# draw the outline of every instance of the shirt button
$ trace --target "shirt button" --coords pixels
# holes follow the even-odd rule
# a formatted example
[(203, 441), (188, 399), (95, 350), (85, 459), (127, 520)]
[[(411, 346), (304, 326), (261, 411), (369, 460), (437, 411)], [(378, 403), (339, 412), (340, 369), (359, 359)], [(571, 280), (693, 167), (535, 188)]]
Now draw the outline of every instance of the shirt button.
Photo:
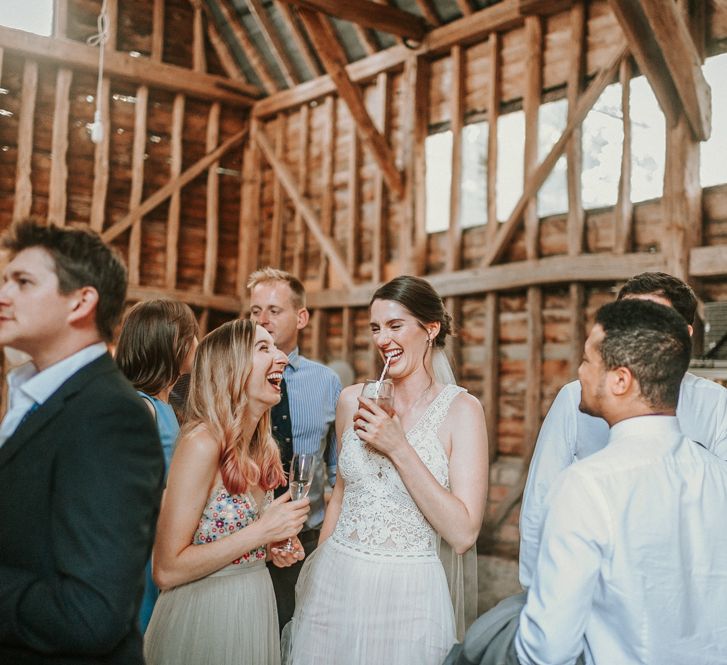
[(287, 420), (288, 416), (286, 415), (282, 415), (282, 419), (285, 420)]
[(278, 426), (277, 425), (273, 425), (272, 429), (273, 431), (277, 431), (278, 430)]
[(286, 437), (285, 439), (286, 443), (290, 443), (291, 442), (291, 438), (290, 437)]

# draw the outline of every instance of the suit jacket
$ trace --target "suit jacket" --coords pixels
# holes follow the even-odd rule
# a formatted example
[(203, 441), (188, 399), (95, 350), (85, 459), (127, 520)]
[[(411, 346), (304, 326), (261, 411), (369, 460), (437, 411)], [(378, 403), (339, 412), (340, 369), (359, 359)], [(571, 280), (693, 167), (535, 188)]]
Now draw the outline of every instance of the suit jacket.
[(105, 664), (143, 664), (142, 643), (137, 621), (144, 579), (144, 567), (150, 553), (162, 490), (164, 462), (156, 427), (149, 412), (107, 353), (77, 371), (41, 406), (26, 419), (0, 449), (0, 663)]

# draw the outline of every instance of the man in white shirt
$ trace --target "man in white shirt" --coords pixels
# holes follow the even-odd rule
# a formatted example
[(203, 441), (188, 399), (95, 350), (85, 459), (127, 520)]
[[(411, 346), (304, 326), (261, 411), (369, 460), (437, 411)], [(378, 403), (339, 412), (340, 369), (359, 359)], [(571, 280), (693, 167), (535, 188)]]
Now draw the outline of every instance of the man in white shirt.
[(117, 255), (94, 233), (76, 228), (55, 228), (28, 221), (15, 224), (2, 237), (1, 246), (11, 254), (0, 290), (0, 344), (28, 353), (32, 361), (9, 373), (9, 407), (0, 428), (0, 663), (106, 664), (143, 664), (142, 642), (137, 623), (146, 563), (150, 553), (163, 482), (163, 455), (155, 425), (147, 409), (106, 351), (123, 310), (126, 294), (126, 270)]
[[(546, 498), (560, 472), (576, 461), (583, 459), (605, 447), (608, 440), (608, 424), (602, 419), (579, 411), (581, 388), (579, 381), (573, 381), (562, 388), (556, 397), (542, 425), (531, 462), (520, 513), (520, 582), (525, 590), (532, 584), (547, 504)], [(727, 459), (727, 389), (714, 382), (686, 373), (682, 381), (676, 415), (682, 432), (690, 438), (699, 442), (722, 459)], [(618, 299), (636, 298), (652, 300), (674, 308), (688, 324), (690, 332), (698, 301), (691, 288), (679, 279), (664, 273), (652, 272), (638, 275), (627, 281), (618, 294)]]
[(588, 665), (683, 664), (715, 665), (727, 663), (727, 571), (725, 513), (727, 506), (727, 463), (681, 434), (676, 414), (680, 385), (690, 359), (690, 339), (686, 324), (672, 308), (641, 300), (624, 299), (600, 308), (579, 371), (582, 393), (579, 409), (606, 421), (610, 429), (607, 448), (573, 465), (560, 474), (550, 494), (536, 569), (515, 639), (515, 650), (521, 665), (572, 664), (583, 650)]

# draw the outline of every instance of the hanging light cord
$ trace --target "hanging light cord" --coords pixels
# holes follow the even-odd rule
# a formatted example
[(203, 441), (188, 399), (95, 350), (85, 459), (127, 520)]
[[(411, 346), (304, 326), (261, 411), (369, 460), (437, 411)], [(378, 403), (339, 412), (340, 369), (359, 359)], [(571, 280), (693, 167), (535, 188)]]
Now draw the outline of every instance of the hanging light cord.
[(94, 115), (94, 121), (91, 127), (91, 139), (93, 143), (99, 144), (103, 140), (104, 134), (104, 128), (101, 116), (102, 90), (104, 66), (105, 46), (108, 39), (108, 21), (107, 0), (103, 0), (97, 22), (97, 26), (98, 32), (87, 39), (89, 45), (99, 47), (99, 67), (96, 96), (96, 109)]

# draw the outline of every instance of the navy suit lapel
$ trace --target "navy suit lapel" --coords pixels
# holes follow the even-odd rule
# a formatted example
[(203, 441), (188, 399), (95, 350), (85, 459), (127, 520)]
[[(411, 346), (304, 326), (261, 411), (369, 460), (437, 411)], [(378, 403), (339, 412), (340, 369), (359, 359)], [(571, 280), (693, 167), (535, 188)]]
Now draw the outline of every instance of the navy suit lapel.
[[(70, 377), (41, 405), (26, 418), (0, 448), (0, 467), (4, 466), (23, 446), (30, 439), (61, 412), (66, 401), (71, 397), (83, 389), (85, 385), (99, 375), (115, 370), (116, 366), (110, 355), (107, 353), (83, 367)], [(60, 431), (56, 434), (62, 438), (64, 432)]]

